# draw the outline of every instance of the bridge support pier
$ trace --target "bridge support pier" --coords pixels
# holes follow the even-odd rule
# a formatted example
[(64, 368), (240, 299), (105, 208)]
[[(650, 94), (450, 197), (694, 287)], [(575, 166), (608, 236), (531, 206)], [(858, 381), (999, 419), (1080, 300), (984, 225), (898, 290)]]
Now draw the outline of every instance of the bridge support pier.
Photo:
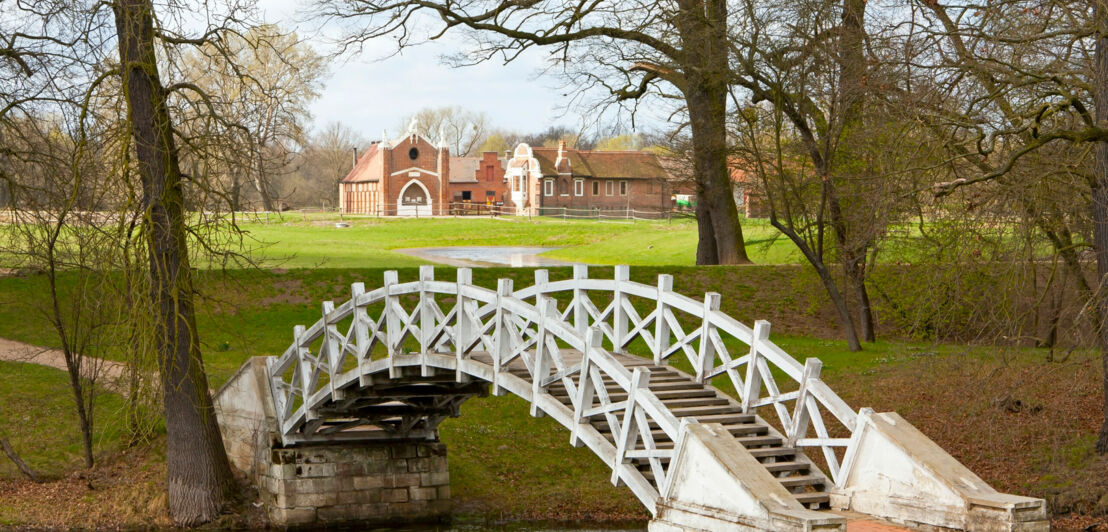
[(271, 523), (280, 526), (314, 526), (357, 522), (361, 527), (384, 523), (392, 526), (408, 522), (439, 522), (449, 520), (451, 506), (445, 444), (437, 442), (398, 441), (371, 444), (323, 445), (310, 445), (284, 449), (272, 449), (258, 469), (256, 479), (261, 498), (267, 508)]
[(424, 440), (390, 440), (351, 443), (331, 442), (281, 447), (263, 358), (256, 357), (243, 366), (215, 395), (215, 406), (225, 445), (233, 467), (257, 486), (272, 526), (314, 528), (356, 523), (359, 527), (390, 524), (441, 522), (449, 520), (451, 506), (446, 446), (440, 442)]

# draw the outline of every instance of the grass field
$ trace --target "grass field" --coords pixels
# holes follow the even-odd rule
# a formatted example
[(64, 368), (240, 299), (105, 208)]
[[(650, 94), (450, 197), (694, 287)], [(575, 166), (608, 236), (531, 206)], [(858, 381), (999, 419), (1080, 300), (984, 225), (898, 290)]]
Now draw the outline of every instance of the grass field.
[[(1073, 512), (1085, 527), (1091, 517), (1108, 511), (1108, 478), (1092, 474), (1107, 465), (1091, 451), (1099, 414), (1099, 371), (1091, 353), (1077, 352), (1061, 363), (1043, 364), (1043, 351), (995, 349), (903, 340), (884, 340), (852, 354), (838, 338), (834, 317), (810, 268), (799, 263), (790, 245), (762, 222), (748, 221), (744, 224), (749, 253), (761, 265), (740, 267), (691, 267), (696, 229), (690, 222), (618, 224), (613, 223), (472, 219), (402, 220), (354, 219), (350, 228), (336, 229), (331, 218), (293, 215), (282, 221), (243, 223), (269, 268), (264, 270), (198, 271), (200, 337), (212, 387), (220, 386), (248, 357), (279, 354), (291, 343), (293, 326), (317, 321), (322, 300), (345, 301), (353, 281), (375, 286), (386, 269), (398, 268), (401, 281), (416, 279), (418, 259), (391, 251), (398, 248), (455, 245), (537, 245), (563, 248), (549, 254), (560, 259), (603, 264), (630, 263), (632, 279), (652, 285), (660, 272), (674, 274), (676, 290), (697, 298), (709, 290), (723, 293), (722, 311), (746, 323), (765, 318), (773, 323), (772, 339), (800, 360), (813, 355), (824, 361), (823, 377), (855, 408), (865, 406), (898, 411), (999, 489), (1049, 497), (1056, 512)], [(104, 464), (86, 477), (80, 471), (80, 446), (64, 373), (33, 365), (0, 363), (0, 429), (32, 466), (56, 480), (40, 489), (19, 481), (14, 467), (0, 458), (0, 526), (133, 526), (164, 521), (164, 498), (160, 499), (164, 439), (131, 451), (121, 448), (122, 399), (107, 393), (97, 411), (97, 447)], [(467, 402), (461, 418), (448, 420), (441, 427), (441, 438), (448, 445), (453, 492), (460, 513), (480, 522), (519, 519), (554, 520), (643, 520), (646, 515), (628, 490), (610, 486), (607, 471), (588, 450), (570, 448), (567, 433), (550, 419), (529, 417), (524, 401), (511, 397), (491, 397)], [(0, 337), (56, 347), (58, 338), (43, 320), (45, 277), (33, 274), (0, 278)], [(513, 277), (518, 288), (530, 284), (533, 274), (529, 269), (490, 268), (473, 270), (475, 283), (492, 288), (499, 277)], [(40, 510), (25, 502), (43, 489), (62, 512)], [(552, 280), (570, 276), (570, 268), (551, 268)], [(454, 279), (454, 268), (438, 267), (437, 278)], [(611, 267), (593, 267), (593, 277), (611, 276)], [(897, 331), (886, 328), (881, 334), (896, 339)], [(118, 359), (122, 354), (109, 349), (103, 355)]]
[[(497, 218), (383, 219), (345, 217), (351, 227), (335, 228), (337, 218), (289, 215), (282, 221), (240, 223), (254, 254), (268, 265), (289, 268), (357, 268), (414, 266), (425, 262), (391, 250), (403, 248), (454, 246), (533, 246), (562, 248), (544, 253), (549, 257), (567, 261), (595, 264), (669, 265), (694, 265), (697, 236), (695, 223), (688, 220), (675, 220), (671, 222), (641, 222), (562, 221), (553, 219)], [(797, 263), (800, 259), (793, 246), (763, 220), (745, 220), (744, 230), (748, 251), (755, 262), (767, 264)]]

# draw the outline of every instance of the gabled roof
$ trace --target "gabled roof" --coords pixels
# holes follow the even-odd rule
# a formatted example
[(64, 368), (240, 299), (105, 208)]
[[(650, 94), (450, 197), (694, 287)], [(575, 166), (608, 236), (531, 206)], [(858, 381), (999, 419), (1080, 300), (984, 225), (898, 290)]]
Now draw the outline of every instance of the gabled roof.
[[(659, 162), (657, 157), (651, 153), (636, 151), (600, 151), (567, 149), (564, 154), (568, 158), (571, 175), (577, 177), (636, 179), (652, 179), (669, 178), (668, 174)], [(537, 147), (532, 149), (534, 158), (539, 161), (542, 175), (551, 177), (560, 175), (555, 166), (558, 156), (558, 148)]]
[(364, 153), (358, 159), (357, 163), (354, 167), (341, 181), (345, 183), (363, 182), (378, 181), (381, 173), (381, 160), (378, 156), (381, 152), (378, 148), (380, 143), (374, 143), (367, 148)]

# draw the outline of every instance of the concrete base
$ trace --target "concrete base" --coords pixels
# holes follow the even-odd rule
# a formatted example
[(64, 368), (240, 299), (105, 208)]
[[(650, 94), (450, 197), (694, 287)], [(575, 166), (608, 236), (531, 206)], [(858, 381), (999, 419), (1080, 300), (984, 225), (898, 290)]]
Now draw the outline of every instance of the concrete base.
[(214, 402), (226, 449), (233, 468), (256, 484), (273, 526), (310, 528), (356, 524), (360, 527), (415, 522), (441, 522), (449, 519), (451, 504), (445, 444), (439, 442), (403, 440), (371, 443), (318, 444), (281, 448), (269, 388), (265, 376), (265, 358), (255, 357), (246, 363), (215, 395)]
[(670, 470), (672, 474), (665, 481), (655, 517), (649, 525), (650, 532), (707, 531), (723, 530), (788, 532), (845, 531), (845, 519), (834, 514), (807, 510), (720, 424), (688, 424), (683, 427)]
[(831, 494), (831, 507), (874, 516), (923, 530), (965, 530), (975, 532), (1043, 532), (1051, 530), (1045, 500), (999, 493), (896, 413), (875, 413), (863, 408), (848, 452), (843, 461), (839, 483)]
[(425, 442), (391, 442), (374, 444), (300, 446), (292, 449), (274, 449), (267, 455), (270, 459), (257, 476), (257, 484), (272, 524), (285, 527), (353, 524), (368, 527), (413, 522), (441, 522), (449, 520), (451, 506), (445, 444)]

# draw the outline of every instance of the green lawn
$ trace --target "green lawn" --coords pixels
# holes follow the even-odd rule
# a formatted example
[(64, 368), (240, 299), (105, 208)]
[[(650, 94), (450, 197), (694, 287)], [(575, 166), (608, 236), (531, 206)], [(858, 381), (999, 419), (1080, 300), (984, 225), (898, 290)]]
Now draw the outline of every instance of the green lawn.
[[(47, 477), (61, 476), (83, 465), (83, 450), (78, 422), (68, 378), (64, 372), (34, 364), (0, 361), (0, 406), (0, 437), (7, 437), (13, 447), (37, 473)], [(113, 393), (104, 392), (99, 397), (94, 414), (94, 446), (100, 452), (117, 449), (124, 431), (125, 411), (123, 398)], [(20, 474), (14, 465), (0, 454), (0, 478), (13, 478)]]
[[(391, 250), (401, 248), (456, 246), (533, 246), (562, 248), (545, 253), (549, 257), (569, 261), (597, 264), (668, 265), (694, 265), (697, 239), (696, 224), (692, 221), (619, 223), (596, 221), (564, 221), (542, 218), (460, 218), (414, 219), (344, 218), (351, 227), (335, 228), (336, 218), (289, 215), (280, 221), (273, 217), (270, 223), (249, 221), (240, 223), (254, 254), (268, 265), (289, 268), (354, 268), (415, 266), (426, 262)], [(751, 258), (758, 263), (797, 263), (800, 259), (793, 247), (763, 220), (745, 220), (744, 233)]]

